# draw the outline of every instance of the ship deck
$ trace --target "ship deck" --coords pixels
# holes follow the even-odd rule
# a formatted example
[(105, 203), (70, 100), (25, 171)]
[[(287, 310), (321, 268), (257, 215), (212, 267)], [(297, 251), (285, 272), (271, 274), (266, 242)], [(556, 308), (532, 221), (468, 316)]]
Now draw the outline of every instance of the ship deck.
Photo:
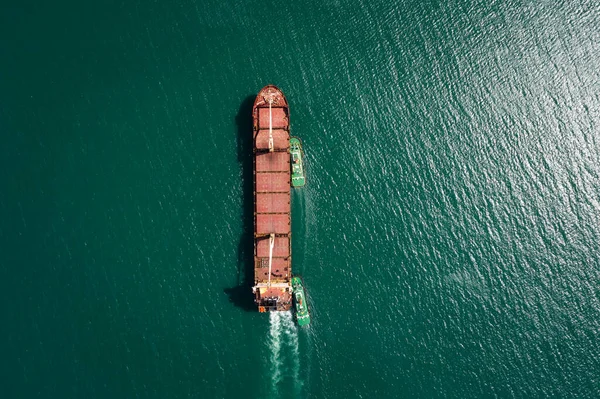
[[(254, 128), (254, 167), (255, 215), (255, 245), (254, 268), (256, 301), (260, 310), (287, 310), (291, 308), (291, 239), (290, 170), (288, 105), (283, 93), (273, 86), (267, 86), (261, 90), (256, 99), (253, 112)], [(275, 234), (270, 277), (269, 274), (270, 234)], [(269, 136), (273, 137), (273, 152), (269, 151)], [(272, 109), (268, 109), (270, 100)]]

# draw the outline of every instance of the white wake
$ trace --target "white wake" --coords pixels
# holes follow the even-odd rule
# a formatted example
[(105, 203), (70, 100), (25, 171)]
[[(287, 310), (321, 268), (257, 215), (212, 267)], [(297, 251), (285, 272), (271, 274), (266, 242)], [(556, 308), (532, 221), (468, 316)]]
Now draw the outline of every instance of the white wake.
[(270, 312), (269, 342), (270, 358), (271, 393), (274, 397), (278, 396), (280, 389), (280, 385), (284, 382), (293, 384), (294, 393), (298, 395), (301, 391), (303, 383), (300, 374), (300, 357), (299, 348), (298, 329), (291, 312)]

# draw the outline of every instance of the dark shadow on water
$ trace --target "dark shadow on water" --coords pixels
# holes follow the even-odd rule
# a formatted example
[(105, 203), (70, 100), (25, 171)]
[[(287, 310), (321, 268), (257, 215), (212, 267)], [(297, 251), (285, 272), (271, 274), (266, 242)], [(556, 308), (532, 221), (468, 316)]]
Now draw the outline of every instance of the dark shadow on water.
[(253, 129), (252, 108), (256, 95), (250, 95), (243, 100), (236, 117), (237, 133), (238, 160), (242, 170), (242, 217), (243, 229), (238, 248), (238, 271), (237, 286), (223, 290), (233, 304), (247, 311), (256, 311), (252, 289), (254, 278), (253, 264), (254, 260), (254, 241), (253, 237), (254, 227), (253, 172), (253, 144), (252, 133)]

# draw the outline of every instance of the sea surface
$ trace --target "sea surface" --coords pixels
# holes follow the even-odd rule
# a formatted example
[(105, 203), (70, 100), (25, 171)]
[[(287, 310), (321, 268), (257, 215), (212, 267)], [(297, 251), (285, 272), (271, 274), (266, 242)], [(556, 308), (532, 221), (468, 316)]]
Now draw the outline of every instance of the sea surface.
[[(0, 13), (0, 399), (59, 398), (600, 398), (600, 4), (596, 1), (511, 0), (388, 1), (374, 0), (223, 1), (209, 0), (97, 1), (59, 0), (55, 2), (3, 2)], [(258, 314), (252, 304), (252, 172), (250, 115), (253, 98), (266, 83), (281, 87), (290, 102), (292, 133), (304, 141), (308, 186), (293, 192), (293, 270), (305, 279), (313, 321), (309, 328), (297, 328), (290, 313)]]

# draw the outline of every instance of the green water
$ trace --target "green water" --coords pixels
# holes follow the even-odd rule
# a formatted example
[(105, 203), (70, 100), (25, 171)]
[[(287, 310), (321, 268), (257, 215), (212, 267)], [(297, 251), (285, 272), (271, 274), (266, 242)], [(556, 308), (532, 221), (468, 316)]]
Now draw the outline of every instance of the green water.
[[(0, 398), (199, 398), (600, 397), (600, 138), (600, 7), (596, 2), (520, 1), (237, 1), (130, 1), (3, 4), (0, 14), (0, 305)], [(252, 255), (252, 179), (248, 121), (253, 96), (268, 82), (280, 86), (290, 102), (292, 133), (303, 139), (308, 185), (293, 193), (293, 268), (304, 276), (312, 317), (309, 329), (296, 329), (289, 314), (264, 315), (248, 310), (248, 261)]]

